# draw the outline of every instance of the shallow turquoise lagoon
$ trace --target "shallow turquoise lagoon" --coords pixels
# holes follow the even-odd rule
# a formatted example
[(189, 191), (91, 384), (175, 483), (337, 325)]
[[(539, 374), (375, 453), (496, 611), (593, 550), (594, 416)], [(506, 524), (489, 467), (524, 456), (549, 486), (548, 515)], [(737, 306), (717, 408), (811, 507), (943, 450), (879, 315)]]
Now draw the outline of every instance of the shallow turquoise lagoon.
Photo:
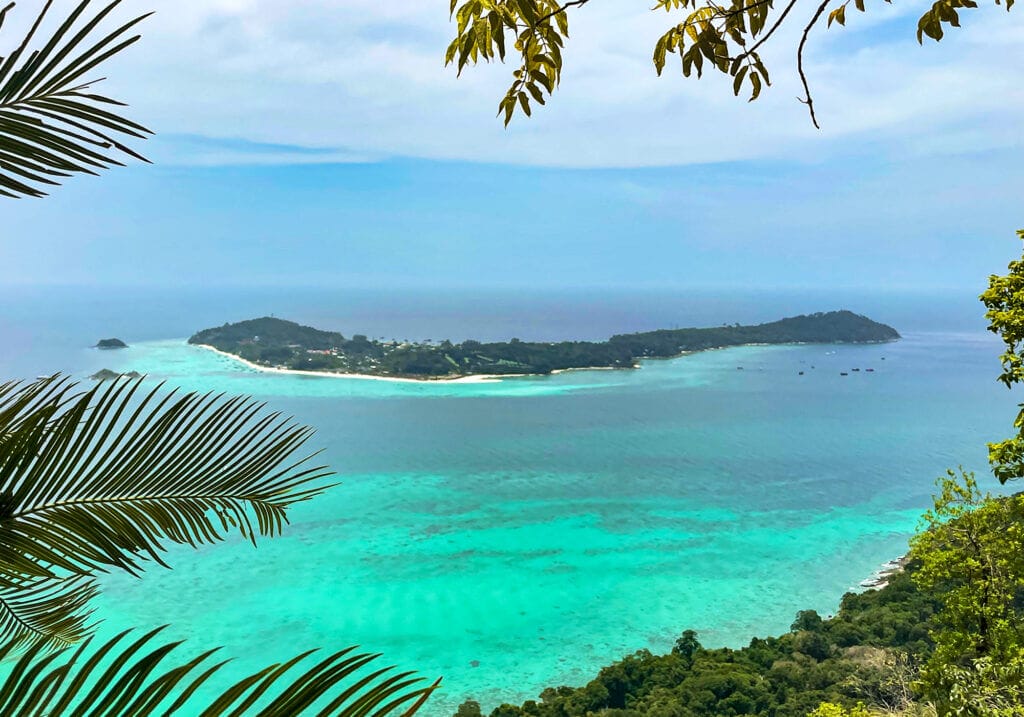
[(741, 645), (754, 636), (784, 631), (799, 608), (833, 612), (842, 594), (903, 550), (939, 474), (959, 464), (985, 471), (985, 442), (1005, 434), (1015, 410), (1010, 395), (995, 383), (997, 345), (989, 336), (967, 333), (917, 333), (888, 345), (743, 347), (648, 363), (637, 371), (589, 371), (477, 384), (416, 384), (266, 374), (176, 340), (140, 344), (124, 352), (83, 352), (75, 358), (83, 376), (101, 366), (137, 370), (188, 388), (252, 394), (318, 428), (314, 441), (343, 484), (295, 510), (293, 525), (282, 539), (265, 542), (257, 549), (237, 541), (204, 549), (199, 557), (175, 550), (172, 571), (154, 569), (141, 580), (115, 575), (106, 578), (99, 608), (106, 630), (171, 623), (170, 632), (197, 648), (223, 644), (237, 671), (256, 668), (309, 646), (361, 645), (431, 677), (444, 675), (444, 689), (430, 703), (426, 714), (449, 714), (470, 695), (488, 706), (535, 697), (543, 686), (586, 681), (599, 666), (637, 649), (667, 650), (681, 630), (695, 628), (706, 645)]

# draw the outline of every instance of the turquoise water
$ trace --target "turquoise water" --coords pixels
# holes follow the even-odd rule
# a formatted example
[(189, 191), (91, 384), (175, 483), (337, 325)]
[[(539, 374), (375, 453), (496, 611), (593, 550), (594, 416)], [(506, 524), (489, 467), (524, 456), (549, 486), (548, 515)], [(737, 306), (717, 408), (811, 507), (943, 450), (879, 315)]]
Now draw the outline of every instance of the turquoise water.
[[(120, 353), (84, 349), (85, 340), (41, 338), (29, 321), (13, 320), (0, 347), (0, 367), (14, 376), (65, 367), (81, 378), (102, 367), (137, 371), (189, 388), (252, 394), (319, 430), (313, 440), (343, 484), (313, 502), (295, 507), (292, 528), (256, 549), (240, 541), (171, 555), (172, 571), (154, 569), (139, 580), (113, 574), (105, 579), (98, 610), (107, 631), (169, 623), (195, 650), (213, 645), (238, 658), (231, 670), (251, 670), (310, 646), (338, 647), (356, 643), (431, 677), (444, 676), (444, 687), (424, 713), (443, 715), (471, 695), (487, 706), (535, 697), (543, 686), (585, 682), (601, 665), (641, 648), (664, 652), (683, 629), (695, 628), (706, 645), (744, 645), (752, 637), (786, 630), (797, 609), (816, 608), (825, 615), (845, 591), (902, 552), (920, 514), (928, 506), (933, 479), (947, 468), (962, 464), (985, 474), (985, 441), (1004, 436), (1015, 412), (1013, 397), (994, 382), (999, 344), (976, 324), (903, 324), (873, 312), (906, 334), (898, 343), (877, 346), (742, 347), (647, 363), (640, 370), (574, 372), (480, 384), (413, 384), (264, 374), (176, 339), (141, 340), (78, 306), (51, 327), (52, 336), (123, 335), (133, 347)], [(523, 338), (556, 335), (575, 321), (582, 337), (605, 336), (623, 328), (631, 316), (613, 318), (582, 300)], [(192, 319), (169, 315), (146, 323), (145, 339), (179, 335), (178, 326)], [(466, 336), (503, 324), (494, 311), (465, 311)], [(781, 301), (750, 310), (771, 319), (793, 312)], [(679, 320), (683, 325), (745, 319), (748, 313)], [(647, 317), (655, 325), (671, 325), (664, 316)]]
[[(439, 715), (470, 695), (489, 705), (532, 697), (545, 685), (584, 682), (595, 668), (636, 649), (666, 650), (682, 629), (697, 628), (705, 645), (744, 644), (751, 637), (785, 630), (797, 609), (834, 610), (840, 596), (888, 559), (901, 554), (939, 472), (958, 464), (984, 469), (984, 439), (1001, 434), (1013, 406), (991, 379), (993, 344), (982, 335), (911, 334), (898, 344), (860, 347), (745, 347), (656, 362), (632, 372), (593, 371), (483, 384), (411, 384), (263, 374), (179, 341), (154, 342), (102, 358), (114, 369), (134, 369), (198, 389), (254, 394), (312, 424), (344, 484), (312, 503), (298, 507), (288, 536), (258, 548), (234, 543), (175, 558), (173, 572), (153, 571), (141, 582), (116, 575), (107, 580), (100, 610), (111, 627), (168, 623), (197, 645), (222, 644), (251, 668), (303, 646), (361, 643), (400, 664), (445, 677), (446, 688), (431, 704)], [(839, 376), (853, 367), (876, 370)]]

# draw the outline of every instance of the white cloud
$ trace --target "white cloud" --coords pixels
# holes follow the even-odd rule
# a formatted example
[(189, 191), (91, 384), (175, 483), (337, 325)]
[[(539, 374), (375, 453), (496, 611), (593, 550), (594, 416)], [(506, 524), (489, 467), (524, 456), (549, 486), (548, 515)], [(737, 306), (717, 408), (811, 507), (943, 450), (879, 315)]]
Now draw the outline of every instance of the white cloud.
[(146, 157), (161, 166), (221, 166), (290, 164), (289, 165), (330, 163), (334, 164), (363, 163), (381, 159), (380, 155), (329, 147), (325, 148), (280, 144), (262, 143), (236, 139), (212, 138), (194, 135), (160, 134), (144, 146)]
[[(732, 96), (729, 80), (716, 75), (684, 80), (671, 64), (663, 78), (656, 78), (649, 59), (654, 42), (673, 16), (645, 11), (644, 3), (596, 2), (574, 13), (563, 86), (548, 107), (504, 130), (494, 114), (512, 68), (504, 66), (470, 68), (460, 80), (442, 62), (450, 33), (445, 0), (180, 0), (158, 4), (158, 14), (145, 23), (143, 41), (109, 71), (113, 93), (130, 101), (134, 112), (159, 133), (213, 137), (279, 145), (342, 148), (324, 153), (208, 151), (195, 154), (196, 163), (324, 161), (393, 155), (477, 161), (570, 166), (648, 166), (787, 156), (817, 156), (840, 149), (846, 141), (894, 142), (927, 153), (1019, 146), (1019, 133), (1001, 127), (999, 117), (1020, 117), (1024, 108), (1024, 94), (1018, 82), (1024, 26), (1020, 14), (993, 7), (963, 12), (964, 30), (953, 30), (939, 46), (918, 47), (912, 31), (924, 0), (892, 7), (882, 4), (851, 20), (851, 28), (818, 32), (807, 60), (823, 130), (815, 131), (795, 98), (800, 92), (793, 61), (797, 29), (806, 22), (798, 13), (767, 54), (776, 84), (753, 105)], [(147, 11), (157, 0), (128, 0), (128, 11)]]

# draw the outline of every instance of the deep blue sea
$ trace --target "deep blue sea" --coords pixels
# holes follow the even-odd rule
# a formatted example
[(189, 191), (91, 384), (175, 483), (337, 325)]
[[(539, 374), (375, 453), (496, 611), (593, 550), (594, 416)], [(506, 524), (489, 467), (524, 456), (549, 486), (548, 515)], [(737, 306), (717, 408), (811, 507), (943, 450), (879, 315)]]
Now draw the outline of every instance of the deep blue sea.
[[(695, 628), (706, 646), (745, 644), (753, 636), (784, 632), (799, 608), (833, 612), (841, 596), (885, 561), (903, 553), (938, 475), (959, 465), (976, 470), (989, 489), (985, 443), (1010, 434), (1016, 398), (997, 383), (999, 341), (985, 330), (982, 307), (970, 293), (513, 291), (150, 290), (0, 289), (0, 377), (29, 379), (60, 370), (84, 378), (100, 368), (136, 370), (185, 388), (251, 394), (317, 428), (314, 440), (343, 483), (312, 503), (298, 505), (286, 536), (254, 548), (237, 540), (195, 552), (173, 550), (171, 571), (154, 568), (141, 579), (110, 575), (98, 607), (106, 630), (168, 623), (196, 649), (223, 644), (239, 670), (262, 666), (308, 646), (360, 645), (445, 682), (426, 714), (449, 714), (470, 695), (487, 706), (534, 697), (546, 685), (583, 683), (602, 665), (639, 648), (666, 651), (682, 629)], [(848, 308), (897, 327), (904, 340), (886, 345), (743, 347), (647, 363), (636, 371), (586, 371), (477, 384), (414, 384), (266, 374), (183, 342), (194, 330), (270, 314), (345, 333), (403, 339), (603, 339), (616, 332), (767, 321), (800, 313)], [(132, 345), (119, 353), (90, 349), (98, 339), (117, 336)]]

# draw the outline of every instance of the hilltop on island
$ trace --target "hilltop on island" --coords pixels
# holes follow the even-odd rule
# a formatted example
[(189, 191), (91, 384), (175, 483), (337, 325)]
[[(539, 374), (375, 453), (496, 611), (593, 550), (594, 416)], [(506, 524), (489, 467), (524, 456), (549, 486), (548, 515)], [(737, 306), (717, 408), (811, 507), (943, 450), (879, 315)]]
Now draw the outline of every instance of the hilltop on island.
[(264, 367), (371, 375), (384, 377), (430, 379), (486, 375), (549, 374), (555, 371), (579, 368), (636, 368), (642, 358), (670, 358), (694, 351), (753, 344), (828, 343), (882, 343), (901, 338), (894, 328), (846, 310), (792, 317), (761, 325), (671, 329), (613, 336), (606, 341), (523, 342), (515, 338), (507, 342), (482, 343), (470, 339), (456, 345), (447, 340), (439, 343), (382, 342), (357, 334), (348, 339), (340, 333), (324, 331), (277, 318), (264, 317), (202, 330), (190, 337), (189, 343), (211, 347)]

